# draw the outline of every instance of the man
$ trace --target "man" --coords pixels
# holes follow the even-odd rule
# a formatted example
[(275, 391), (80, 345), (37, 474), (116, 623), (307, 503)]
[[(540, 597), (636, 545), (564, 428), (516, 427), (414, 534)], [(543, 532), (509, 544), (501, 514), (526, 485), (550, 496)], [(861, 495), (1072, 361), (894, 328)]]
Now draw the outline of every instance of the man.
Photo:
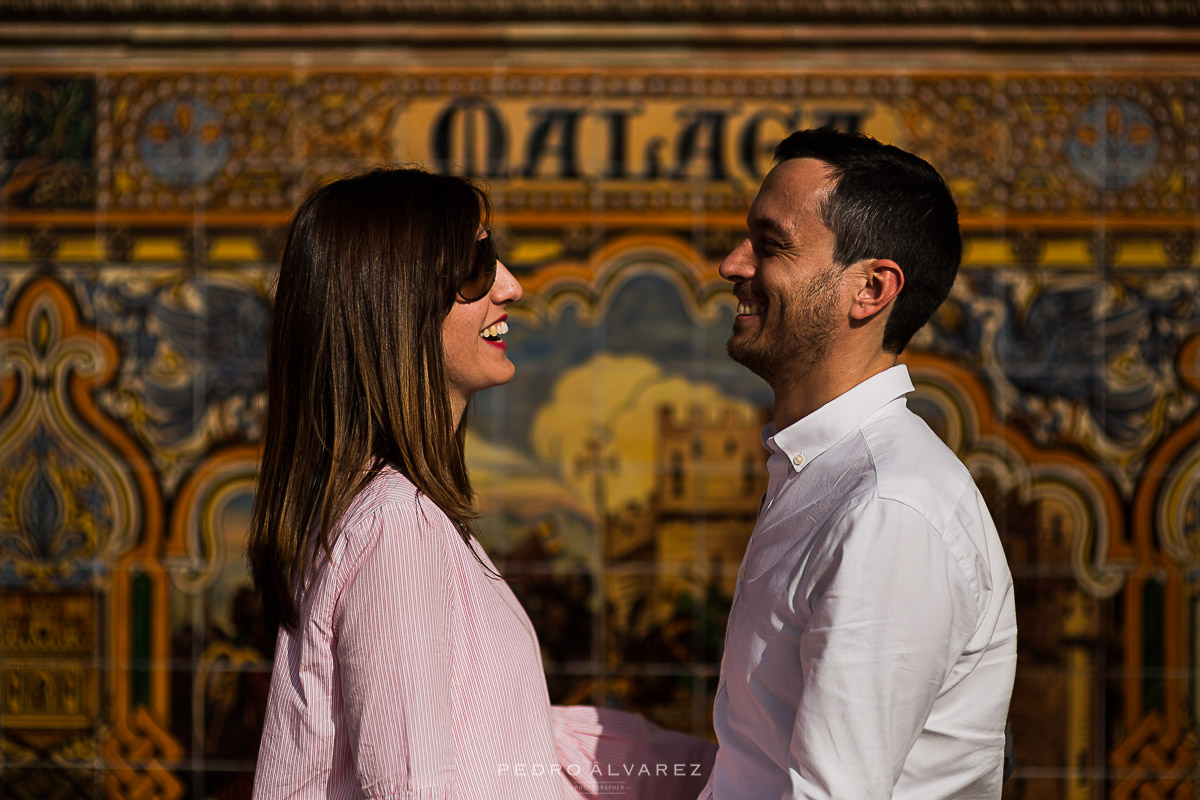
[(821, 129), (796, 132), (783, 141), (748, 215), (749, 236), (721, 263), (720, 274), (733, 283), (739, 306), (728, 348), (730, 355), (765, 379), (775, 392), (773, 420), (764, 430), (770, 479), (739, 575), (713, 717), (720, 747), (704, 800), (806, 798), (871, 799), (998, 798), (1001, 793), (1005, 719), (1014, 677), (1016, 630), (1011, 578), (999, 539), (981, 496), (964, 466), (905, 405), (913, 386), (897, 356), (949, 293), (962, 255), (956, 207), (943, 180), (926, 161), (870, 138)]

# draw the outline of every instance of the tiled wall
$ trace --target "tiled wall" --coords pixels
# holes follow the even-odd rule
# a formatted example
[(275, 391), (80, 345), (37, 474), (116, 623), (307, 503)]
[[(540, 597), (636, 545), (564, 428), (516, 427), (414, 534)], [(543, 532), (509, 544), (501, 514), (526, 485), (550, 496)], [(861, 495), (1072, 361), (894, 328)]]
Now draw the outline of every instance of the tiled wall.
[(484, 536), (539, 629), (553, 699), (634, 708), (671, 727), (707, 735), (732, 582), (765, 479), (758, 431), (771, 398), (763, 384), (723, 354), (735, 303), (715, 267), (744, 231), (744, 216), (775, 142), (792, 128), (828, 123), (869, 132), (925, 156), (946, 174), (959, 201), (968, 250), (956, 290), (906, 356), (919, 388), (912, 403), (972, 468), (1003, 533), (1016, 582), (1021, 644), (1012, 718), (1017, 768), (1005, 791), (1010, 798), (1193, 797), (1196, 781), (1196, 570), (1200, 562), (1200, 259), (1200, 71), (748, 70), (731, 63), (675, 70), (394, 67), (384, 61), (337, 68), (279, 66), (8, 69), (0, 85), (0, 797), (248, 797), (273, 643), (262, 627), (241, 556), (264, 406), (263, 352), (273, 264), (290, 211), (319, 181), (376, 162), (411, 161), (476, 175), (491, 187), (502, 254), (526, 288), (510, 319), (515, 381), (476, 398), (468, 454), (485, 513)]

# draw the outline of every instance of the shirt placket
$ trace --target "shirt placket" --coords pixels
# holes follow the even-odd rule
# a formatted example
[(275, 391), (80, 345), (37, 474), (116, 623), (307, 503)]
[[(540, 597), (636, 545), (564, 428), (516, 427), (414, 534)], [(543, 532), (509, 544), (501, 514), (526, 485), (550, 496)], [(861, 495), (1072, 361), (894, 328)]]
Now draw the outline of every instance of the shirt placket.
[[(749, 561), (755, 544), (755, 536), (758, 530), (758, 521), (753, 529), (737, 574), (734, 594), (727, 619), (720, 669), (717, 696), (725, 689), (725, 655), (727, 651), (730, 632), (735, 628), (734, 620), (742, 590), (747, 561)], [(771, 506), (787, 479), (790, 466), (785, 455), (771, 446), (771, 454), (768, 460), (768, 486), (760, 503), (757, 520), (761, 520), (763, 512)]]

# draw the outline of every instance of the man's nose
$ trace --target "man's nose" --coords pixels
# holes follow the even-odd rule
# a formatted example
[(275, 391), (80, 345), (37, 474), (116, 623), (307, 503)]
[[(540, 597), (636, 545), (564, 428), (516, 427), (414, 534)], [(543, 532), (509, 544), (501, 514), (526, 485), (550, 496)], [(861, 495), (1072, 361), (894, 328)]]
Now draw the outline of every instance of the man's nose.
[(732, 282), (739, 282), (752, 278), (755, 270), (754, 264), (753, 249), (748, 238), (734, 248), (725, 258), (719, 266), (719, 274), (725, 279)]

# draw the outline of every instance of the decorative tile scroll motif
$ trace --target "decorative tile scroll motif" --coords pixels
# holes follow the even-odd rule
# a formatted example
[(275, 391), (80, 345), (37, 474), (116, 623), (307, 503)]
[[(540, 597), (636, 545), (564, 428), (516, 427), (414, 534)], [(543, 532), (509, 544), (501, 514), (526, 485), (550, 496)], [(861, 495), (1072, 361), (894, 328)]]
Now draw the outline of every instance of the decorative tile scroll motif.
[(913, 374), (922, 411), (942, 439), (954, 450), (979, 482), (994, 485), (1003, 492), (1015, 491), (1022, 501), (1037, 504), (1044, 521), (1054, 518), (1063, 538), (1062, 566), (1069, 566), (1079, 587), (1094, 597), (1106, 598), (1118, 593), (1133, 562), (1130, 545), (1126, 538), (1121, 500), (1114, 484), (1095, 464), (1070, 452), (1038, 448), (1023, 432), (996, 419), (985, 384), (956, 362), (921, 353), (914, 353), (904, 358)]
[[(1197, 625), (1193, 595), (1196, 571), (1200, 563), (1200, 523), (1196, 512), (1200, 502), (1200, 416), (1193, 415), (1166, 437), (1148, 460), (1145, 475), (1134, 498), (1132, 519), (1141, 562), (1122, 598), (1126, 619), (1133, 621), (1123, 630), (1124, 666), (1135, 679), (1124, 682), (1121, 712), (1125, 731), (1112, 753), (1112, 764), (1122, 771), (1115, 797), (1137, 797), (1151, 786), (1158, 797), (1194, 797), (1192, 781), (1197, 748), (1194, 726), (1198, 697), (1188, 674), (1194, 658), (1187, 645)], [(1195, 335), (1179, 349), (1176, 364), (1181, 380), (1192, 391), (1200, 390), (1200, 335)]]
[[(1200, 446), (1196, 443), (1200, 433), (1200, 416), (1193, 415), (1167, 438), (1154, 456), (1144, 486), (1155, 488), (1158, 498), (1153, 520), (1140, 520), (1155, 532), (1158, 547), (1168, 561), (1193, 573), (1200, 564)], [(1186, 340), (1178, 350), (1175, 364), (1182, 383), (1191, 391), (1200, 392), (1200, 333)]]
[(1171, 359), (1200, 323), (1200, 284), (1190, 271), (1151, 276), (1131, 271), (1097, 280), (1094, 275), (1000, 268), (961, 276), (948, 301), (917, 339), (917, 345), (978, 366), (988, 381), (1001, 414), (1022, 423), (1040, 446), (1077, 446), (1108, 468), (1126, 496), (1131, 496), (1151, 449), (1197, 406), (1196, 394), (1179, 380)]
[(205, 790), (209, 795), (238, 796), (248, 792), (268, 695), (274, 642), (264, 626), (259, 604), (242, 556), (260, 453), (257, 447), (241, 445), (217, 449), (192, 470), (178, 492), (161, 558), (171, 580), (173, 605), (193, 598), (209, 610), (206, 618), (189, 618), (185, 607), (170, 608), (171, 617), (186, 620), (173, 634), (178, 708), (173, 709), (177, 734), (192, 742), (193, 756), (228, 766), (222, 769), (208, 769), (204, 777)]
[(173, 744), (152, 719), (166, 713), (166, 679), (154, 665), (165, 653), (165, 626), (155, 622), (155, 597), (164, 582), (152, 556), (163, 529), (161, 496), (153, 472), (136, 444), (97, 406), (96, 395), (119, 371), (119, 351), (113, 337), (83, 323), (75, 298), (57, 278), (39, 275), (22, 285), (10, 300), (6, 326), (0, 329), (0, 448), (4, 490), (1, 514), (4, 574), (0, 594), (6, 612), (0, 649), (7, 687), (4, 747), (21, 746), (7, 738), (14, 723), (40, 731), (44, 758), (58, 764), (72, 759), (80, 727), (111, 725), (116, 734), (105, 756), (128, 758), (110, 773), (112, 796), (146, 781), (165, 790), (162, 797), (178, 797), (171, 774), (147, 768), (140, 759), (156, 747), (169, 755)]
[(4, 557), (0, 574), (3, 585), (48, 588), (52, 586), (88, 586), (94, 571), (129, 551), (136, 543), (143, 526), (139, 488), (129, 477), (125, 460), (92, 431), (103, 421), (92, 397), (96, 387), (110, 381), (118, 368), (118, 351), (112, 338), (81, 327), (74, 300), (62, 285), (50, 279), (38, 279), (23, 289), (0, 336), (0, 452), (6, 454), (0, 464), (0, 547)]
[(75, 286), (126, 353), (121, 372), (100, 397), (105, 410), (132, 430), (154, 461), (166, 489), (171, 492), (190, 468), (217, 444), (258, 440), (265, 399), (265, 367), (261, 345), (266, 340), (269, 270), (265, 268), (210, 269), (200, 274), (180, 270), (114, 267), (76, 275)]
[(241, 540), (239, 535), (237, 552), (229, 552), (227, 543), (220, 540), (220, 519), (226, 506), (239, 497), (252, 497), (260, 455), (258, 447), (242, 445), (216, 450), (193, 469), (179, 491), (171, 518), (168, 534), (163, 546), (163, 563), (167, 566), (176, 587), (188, 592), (197, 592), (208, 588), (222, 579), (221, 572), (242, 565)]

